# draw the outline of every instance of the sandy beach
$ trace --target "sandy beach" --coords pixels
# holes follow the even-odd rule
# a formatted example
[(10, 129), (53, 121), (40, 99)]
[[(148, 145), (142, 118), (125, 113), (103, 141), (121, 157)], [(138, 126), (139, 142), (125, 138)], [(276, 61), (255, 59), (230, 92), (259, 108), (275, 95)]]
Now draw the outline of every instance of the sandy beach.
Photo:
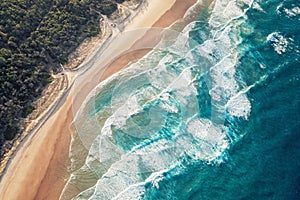
[[(38, 131), (34, 133), (20, 146), (18, 151), (11, 161), (0, 183), (0, 199), (6, 200), (15, 200), (24, 199), (28, 200), (35, 199), (59, 199), (61, 193), (70, 175), (68, 169), (70, 165), (69, 156), (69, 147), (71, 139), (71, 132), (70, 127), (72, 123), (74, 115), (90, 91), (101, 81), (115, 73), (124, 67), (130, 60), (122, 60), (117, 62), (108, 68), (106, 68), (111, 61), (113, 51), (124, 51), (134, 45), (140, 38), (118, 38), (117, 34), (111, 40), (108, 46), (117, 46), (117, 49), (111, 48), (111, 50), (104, 51), (101, 55), (101, 59), (90, 58), (95, 60), (93, 66), (80, 74), (76, 74), (76, 72), (69, 73), (73, 81), (75, 80), (77, 84), (69, 84), (70, 88), (56, 107), (53, 113), (45, 122)], [(196, 0), (167, 0), (163, 1), (157, 0), (148, 0), (146, 7), (141, 10), (126, 26), (124, 31), (129, 31), (144, 28), (155, 27), (159, 27), (163, 28), (168, 27), (178, 20), (182, 18), (186, 12), (192, 5), (196, 3)], [(74, 105), (74, 99), (77, 99)]]

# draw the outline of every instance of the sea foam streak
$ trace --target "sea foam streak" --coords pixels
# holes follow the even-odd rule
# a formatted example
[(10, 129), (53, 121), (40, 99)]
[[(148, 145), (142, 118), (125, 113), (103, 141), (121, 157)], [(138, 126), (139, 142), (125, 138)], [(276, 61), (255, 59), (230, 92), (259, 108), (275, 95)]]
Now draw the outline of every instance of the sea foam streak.
[[(235, 72), (238, 56), (234, 49), (236, 44), (242, 39), (237, 35), (231, 34), (235, 27), (244, 21), (233, 19), (245, 18), (245, 14), (254, 1), (241, 1), (239, 5), (234, 1), (216, 1), (208, 22), (210, 31), (204, 37), (203, 44), (192, 41), (188, 36), (195, 26), (195, 22), (190, 23), (170, 46), (163, 45), (163, 41), (149, 54), (123, 71), (101, 83), (95, 90), (89, 98), (95, 98), (95, 103), (86, 103), (77, 116), (76, 120), (88, 120), (85, 118), (92, 118), (100, 123), (100, 129), (89, 131), (98, 133), (92, 142), (88, 145), (89, 151), (83, 166), (72, 174), (69, 184), (78, 184), (80, 179), (85, 178), (76, 176), (78, 171), (93, 175), (94, 181), (87, 185), (75, 199), (141, 199), (148, 187), (159, 189), (160, 182), (163, 181), (166, 173), (180, 173), (189, 163), (200, 162), (215, 165), (222, 163), (227, 157), (227, 151), (233, 141), (229, 137), (229, 129), (224, 125), (225, 117), (246, 119), (250, 116), (251, 106), (246, 93), (240, 93), (242, 85)], [(78, 127), (79, 134), (86, 134), (85, 130)], [(63, 191), (68, 194), (68, 188)], [(65, 199), (63, 194), (61, 199)]]

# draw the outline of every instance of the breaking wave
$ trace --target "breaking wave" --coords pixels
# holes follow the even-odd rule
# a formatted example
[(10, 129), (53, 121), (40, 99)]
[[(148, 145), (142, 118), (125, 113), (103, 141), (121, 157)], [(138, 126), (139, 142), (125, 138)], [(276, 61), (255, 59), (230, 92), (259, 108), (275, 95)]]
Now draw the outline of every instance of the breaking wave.
[[(152, 199), (148, 195), (150, 190), (159, 190), (160, 186), (164, 181), (184, 172), (192, 165), (201, 163), (211, 166), (218, 166), (226, 162), (230, 157), (229, 149), (245, 135), (236, 127), (239, 122), (248, 120), (251, 116), (252, 103), (249, 94), (250, 90), (268, 79), (268, 74), (250, 68), (252, 80), (246, 80), (240, 67), (245, 54), (253, 55), (254, 62), (259, 65), (260, 70), (270, 70), (262, 56), (244, 45), (244, 39), (253, 33), (254, 28), (247, 23), (249, 11), (265, 12), (259, 1), (243, 0), (239, 1), (229, 0), (217, 0), (207, 9), (205, 21), (200, 17), (186, 26), (181, 33), (168, 30), (162, 30), (170, 33), (155, 48), (142, 58), (98, 85), (89, 95), (76, 116), (75, 123), (77, 130), (71, 146), (70, 156), (73, 162), (73, 172), (63, 192), (61, 199), (122, 199)], [(265, 44), (265, 39), (279, 55), (284, 54), (288, 49), (290, 39), (279, 32), (272, 32), (261, 40), (261, 44)], [(279, 14), (284, 13), (291, 17), (298, 15), (298, 6), (287, 10), (278, 6)], [(79, 154), (78, 147), (79, 142), (82, 149), (86, 148), (85, 153)]]

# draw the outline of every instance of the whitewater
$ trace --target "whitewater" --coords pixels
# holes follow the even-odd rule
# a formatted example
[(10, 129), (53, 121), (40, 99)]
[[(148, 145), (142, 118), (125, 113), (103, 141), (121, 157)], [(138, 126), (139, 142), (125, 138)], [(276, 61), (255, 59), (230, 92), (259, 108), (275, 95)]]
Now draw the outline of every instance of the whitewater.
[[(249, 199), (278, 199), (285, 198), (294, 199), (300, 191), (295, 185), (300, 179), (294, 176), (295, 171), (300, 165), (298, 160), (290, 167), (277, 164), (293, 158), (299, 155), (299, 143), (287, 150), (283, 151), (283, 143), (288, 137), (289, 142), (299, 137), (299, 40), (300, 20), (299, 3), (295, 1), (215, 0), (210, 7), (203, 6), (201, 13), (197, 13), (191, 8), (186, 15), (198, 15), (196, 19), (190, 23), (180, 32), (168, 29), (158, 30), (165, 35), (160, 42), (145, 56), (99, 84), (88, 96), (77, 113), (74, 122), (76, 128), (70, 149), (71, 167), (72, 173), (65, 187), (60, 199), (64, 199), (74, 193), (73, 199), (132, 199)], [(284, 172), (285, 185), (279, 189), (280, 181)], [(287, 121), (281, 121), (280, 116), (286, 116)], [(122, 34), (134, 35), (133, 31)], [(287, 89), (276, 90), (287, 85)], [(271, 165), (275, 171), (270, 171)]]

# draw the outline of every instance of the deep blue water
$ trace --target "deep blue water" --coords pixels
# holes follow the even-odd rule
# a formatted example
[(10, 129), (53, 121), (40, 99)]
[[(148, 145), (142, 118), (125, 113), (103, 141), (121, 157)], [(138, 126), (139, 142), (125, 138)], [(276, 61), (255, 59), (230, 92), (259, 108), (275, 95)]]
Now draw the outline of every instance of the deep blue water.
[(85, 184), (79, 197), (83, 199), (130, 199), (161, 200), (252, 199), (300, 199), (300, 19), (300, 2), (295, 0), (285, 1), (274, 0), (262, 1), (245, 1), (215, 1), (213, 7), (203, 9), (196, 20), (187, 26), (170, 47), (166, 47), (165, 51), (155, 51), (131, 67), (125, 72), (102, 87), (95, 97), (93, 103), (85, 105), (89, 113), (80, 118), (85, 125), (78, 128), (82, 141), (88, 133), (97, 133), (93, 141), (88, 148), (88, 156), (83, 158), (86, 164), (75, 172), (70, 184)]
[(168, 178), (162, 183), (159, 191), (149, 191), (150, 194), (144, 199), (174, 199), (167, 196), (169, 191), (173, 191), (172, 196), (178, 199), (269, 199), (300, 199), (300, 176), (299, 172), (300, 166), (300, 126), (299, 122), (300, 116), (300, 109), (299, 76), (300, 72), (299, 65), (289, 65), (288, 69), (275, 76), (274, 78), (263, 85), (258, 86), (250, 90), (251, 101), (253, 106), (251, 116), (248, 121), (238, 128), (247, 134), (237, 143), (233, 147), (230, 151), (230, 159), (226, 162), (217, 167), (200, 163), (191, 166), (183, 173), (177, 176)]
[[(160, 185), (159, 190), (149, 190), (145, 199), (249, 199), (300, 199), (300, 109), (300, 56), (299, 52), (300, 40), (300, 15), (292, 16), (287, 15), (283, 10), (299, 7), (300, 3), (296, 1), (273, 1), (259, 3), (264, 12), (251, 9), (246, 13), (248, 18), (240, 28), (245, 30), (248, 25), (254, 28), (252, 34), (242, 33), (243, 42), (236, 47), (240, 57), (237, 69), (246, 85), (252, 85), (262, 75), (267, 75), (266, 79), (261, 80), (257, 85), (249, 90), (248, 96), (251, 101), (252, 108), (249, 120), (239, 123), (234, 127), (244, 133), (244, 137), (229, 150), (230, 157), (227, 162), (223, 163), (217, 167), (200, 163), (190, 165), (186, 171), (175, 176), (168, 176)], [(287, 46), (287, 50), (279, 55), (272, 47), (272, 43), (264, 41), (268, 34), (278, 32), (286, 38), (292, 38), (293, 42)], [(192, 34), (197, 40), (197, 30)], [(263, 64), (267, 68), (261, 69), (259, 64)]]
[[(256, 10), (248, 10), (246, 23), (241, 27), (252, 26), (254, 30), (250, 35), (242, 32), (243, 42), (237, 46), (240, 57), (240, 62), (237, 69), (248, 86), (257, 80), (257, 74), (269, 76), (247, 92), (252, 104), (251, 116), (247, 122), (240, 122), (237, 129), (245, 133), (244, 137), (229, 150), (230, 157), (228, 161), (217, 167), (199, 163), (193, 165), (182, 173), (176, 176), (171, 176), (161, 183), (159, 191), (150, 190), (145, 199), (273, 199), (300, 199), (300, 111), (300, 55), (299, 51), (300, 41), (300, 17), (299, 13), (295, 16), (289, 16), (281, 10), (299, 7), (300, 3), (296, 1), (261, 1), (260, 5), (265, 12), (260, 12)], [(279, 54), (270, 47), (270, 43), (263, 41), (270, 33), (279, 32), (285, 37), (294, 39), (292, 44), (288, 44), (288, 49), (285, 53)], [(263, 63), (267, 69), (260, 69), (259, 65)], [(197, 31), (192, 34), (197, 40)], [(275, 10), (281, 5), (279, 9), (282, 13)], [(169, 197), (171, 190), (173, 198)]]

